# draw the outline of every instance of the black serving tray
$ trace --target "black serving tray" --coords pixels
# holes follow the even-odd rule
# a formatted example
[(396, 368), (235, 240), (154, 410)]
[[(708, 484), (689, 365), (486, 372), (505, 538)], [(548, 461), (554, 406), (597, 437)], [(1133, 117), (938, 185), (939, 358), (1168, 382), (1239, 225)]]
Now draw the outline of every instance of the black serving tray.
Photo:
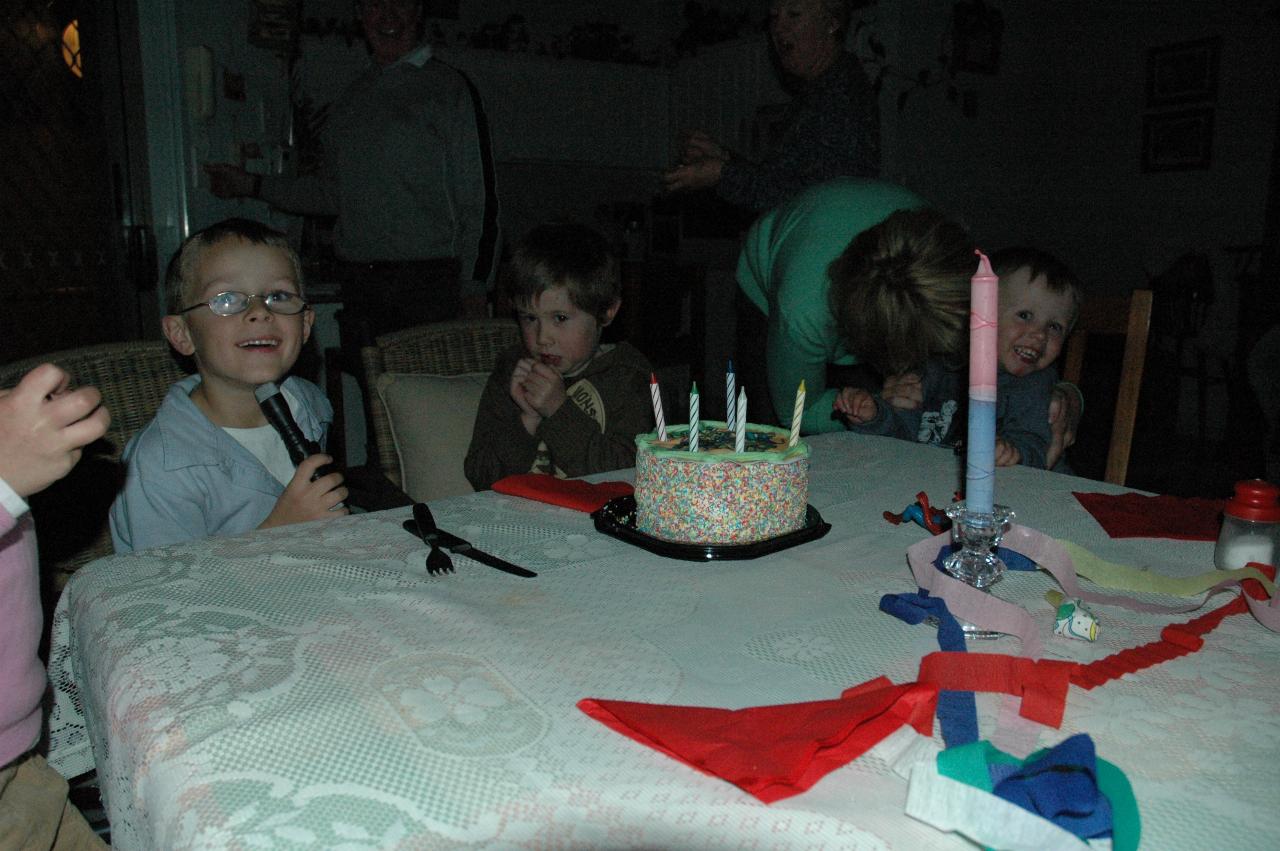
[(694, 561), (753, 559), (818, 539), (826, 535), (832, 528), (812, 505), (808, 505), (804, 525), (797, 530), (769, 539), (743, 544), (705, 545), (674, 542), (656, 538), (635, 528), (636, 503), (633, 494), (615, 498), (591, 514), (596, 530), (664, 557)]

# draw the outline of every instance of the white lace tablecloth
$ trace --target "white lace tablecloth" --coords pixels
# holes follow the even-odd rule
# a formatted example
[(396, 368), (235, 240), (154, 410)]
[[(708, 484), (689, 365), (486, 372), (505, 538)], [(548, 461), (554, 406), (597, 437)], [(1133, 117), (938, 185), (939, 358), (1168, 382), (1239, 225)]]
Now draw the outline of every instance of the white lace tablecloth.
[[(903, 553), (924, 530), (885, 523), (881, 511), (901, 511), (921, 490), (945, 504), (959, 481), (958, 460), (947, 451), (881, 438), (835, 435), (814, 439), (811, 502), (834, 527), (822, 540), (753, 561), (696, 563), (666, 559), (595, 532), (588, 515), (488, 492), (433, 503), (439, 525), (541, 575), (526, 581), (458, 557), (456, 575), (427, 577), (424, 546), (401, 528), (407, 508), (98, 560), (73, 577), (55, 615), (51, 676), (58, 694), (52, 725), (52, 760), (69, 777), (96, 765), (117, 848), (663, 848), (904, 849), (973, 847), (903, 815), (906, 786), (877, 748), (798, 795), (770, 806), (597, 724), (574, 707), (583, 696), (729, 708), (826, 698), (878, 675), (909, 683), (923, 655), (938, 648), (933, 629), (907, 626), (876, 608), (882, 593), (914, 591)], [(1086, 731), (1103, 757), (1127, 772), (1142, 811), (1144, 848), (1280, 848), (1280, 639), (1245, 615), (1228, 618), (1199, 652), (1088, 691), (1071, 688), (1062, 729), (1038, 728), (1040, 747)], [(1017, 510), (1019, 522), (1091, 549), (1104, 558), (1184, 576), (1211, 568), (1211, 543), (1109, 539), (1069, 492), (1119, 488), (1016, 467), (998, 472), (997, 500)], [(1015, 573), (996, 590), (1027, 607), (1044, 627), (1047, 656), (1087, 661), (1157, 638), (1168, 618), (1097, 607), (1102, 633), (1095, 645), (1052, 636), (1047, 574)], [(984, 738), (996, 727), (999, 699), (979, 694), (979, 721)], [(972, 643), (972, 651), (1018, 653), (1015, 639)]]

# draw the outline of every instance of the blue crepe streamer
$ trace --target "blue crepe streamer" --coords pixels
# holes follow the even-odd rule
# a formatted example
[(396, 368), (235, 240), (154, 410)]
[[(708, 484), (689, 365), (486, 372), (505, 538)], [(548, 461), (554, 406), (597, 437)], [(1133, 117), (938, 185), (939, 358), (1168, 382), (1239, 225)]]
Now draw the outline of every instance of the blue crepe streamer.
[(994, 794), (1024, 809), (1038, 814), (1082, 839), (1111, 837), (1113, 823), (1110, 803), (1097, 786), (1095, 745), (1087, 734), (1076, 734), (1019, 766), (990, 766)]
[[(1038, 569), (1035, 562), (1021, 553), (1004, 547), (997, 547), (996, 554), (1010, 570), (1027, 571), (1033, 571)], [(943, 570), (942, 565), (945, 558), (957, 549), (959, 549), (959, 545), (946, 544), (941, 547), (938, 554), (933, 563), (938, 570)]]
[[(968, 652), (963, 631), (941, 597), (931, 597), (926, 589), (919, 589), (919, 593), (887, 594), (880, 599), (879, 609), (914, 626), (931, 617), (936, 619), (938, 627), (938, 641), (941, 651)], [(936, 713), (945, 743), (951, 747), (978, 741), (978, 730), (975, 695), (970, 691), (940, 690)]]

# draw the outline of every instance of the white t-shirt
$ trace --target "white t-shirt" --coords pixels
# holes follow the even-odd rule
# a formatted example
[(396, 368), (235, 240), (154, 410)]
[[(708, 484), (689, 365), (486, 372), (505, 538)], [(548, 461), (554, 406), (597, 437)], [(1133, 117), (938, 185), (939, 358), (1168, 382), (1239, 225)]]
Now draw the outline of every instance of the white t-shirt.
[[(258, 459), (271, 474), (286, 487), (291, 480), (296, 469), (279, 434), (269, 423), (262, 426), (251, 428), (236, 428), (222, 427), (224, 431)], [(291, 413), (297, 412), (298, 400), (288, 391), (281, 387), (281, 392), (287, 403)]]

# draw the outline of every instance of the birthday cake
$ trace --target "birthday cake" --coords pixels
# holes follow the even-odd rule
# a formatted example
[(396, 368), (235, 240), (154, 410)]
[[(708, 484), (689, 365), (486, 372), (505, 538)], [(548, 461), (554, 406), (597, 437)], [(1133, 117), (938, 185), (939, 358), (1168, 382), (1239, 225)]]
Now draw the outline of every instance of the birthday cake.
[(782, 429), (752, 424), (747, 426), (744, 452), (734, 452), (734, 436), (722, 422), (701, 421), (698, 452), (688, 450), (688, 425), (667, 428), (667, 441), (660, 441), (654, 432), (638, 436), (635, 487), (636, 529), (654, 537), (675, 542), (709, 545), (742, 544), (769, 539), (802, 528), (807, 515), (809, 448), (803, 441), (789, 447), (789, 433)]

